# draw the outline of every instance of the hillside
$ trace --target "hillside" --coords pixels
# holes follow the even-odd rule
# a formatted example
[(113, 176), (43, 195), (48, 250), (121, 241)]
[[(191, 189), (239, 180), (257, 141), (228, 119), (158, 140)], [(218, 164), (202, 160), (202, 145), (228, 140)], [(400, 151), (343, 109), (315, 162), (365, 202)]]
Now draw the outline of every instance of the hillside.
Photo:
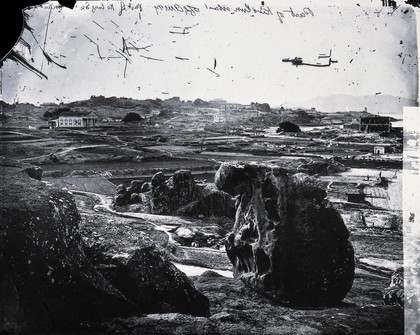
[(418, 104), (414, 99), (378, 94), (379, 95), (359, 96), (354, 96), (342, 94), (336, 94), (338, 95), (325, 96), (321, 96), (296, 104), (296, 106), (309, 108), (314, 107), (318, 110), (325, 112), (350, 111), (362, 111), (366, 107), (368, 112), (373, 114), (388, 115), (402, 116), (403, 108), (405, 106), (417, 106)]
[(117, 97), (91, 96), (90, 99), (86, 100), (77, 101), (69, 103), (68, 106), (72, 107), (89, 106), (107, 106), (117, 108), (135, 108), (135, 107), (148, 109), (151, 108), (156, 108), (176, 106), (187, 104), (191, 105), (191, 101), (186, 102), (182, 100), (178, 97), (174, 97), (167, 99), (163, 100), (159, 99), (146, 99), (142, 100), (130, 98), (122, 97)]

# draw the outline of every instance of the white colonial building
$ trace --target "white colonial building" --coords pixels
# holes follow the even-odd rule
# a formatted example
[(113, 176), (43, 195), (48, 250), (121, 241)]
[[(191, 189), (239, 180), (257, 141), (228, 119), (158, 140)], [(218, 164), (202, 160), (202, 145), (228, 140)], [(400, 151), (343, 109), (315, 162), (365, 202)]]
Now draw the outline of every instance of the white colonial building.
[(88, 111), (70, 111), (68, 112), (64, 112), (60, 114), (57, 120), (48, 121), (51, 129), (56, 127), (63, 128), (84, 128), (95, 127), (97, 123), (98, 117), (96, 113)]

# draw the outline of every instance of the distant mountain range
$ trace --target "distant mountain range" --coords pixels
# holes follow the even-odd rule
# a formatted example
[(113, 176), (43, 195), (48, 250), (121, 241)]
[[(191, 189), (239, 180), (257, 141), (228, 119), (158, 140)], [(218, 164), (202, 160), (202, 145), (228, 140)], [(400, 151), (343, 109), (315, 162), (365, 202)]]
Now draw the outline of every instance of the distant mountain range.
[(366, 106), (368, 113), (383, 115), (392, 115), (396, 117), (402, 117), (404, 106), (418, 106), (416, 100), (407, 98), (381, 94), (365, 96), (354, 96), (342, 94), (335, 94), (337, 95), (321, 96), (292, 105), (289, 107), (302, 107), (309, 108), (313, 107), (322, 112), (354, 111), (363, 111)]

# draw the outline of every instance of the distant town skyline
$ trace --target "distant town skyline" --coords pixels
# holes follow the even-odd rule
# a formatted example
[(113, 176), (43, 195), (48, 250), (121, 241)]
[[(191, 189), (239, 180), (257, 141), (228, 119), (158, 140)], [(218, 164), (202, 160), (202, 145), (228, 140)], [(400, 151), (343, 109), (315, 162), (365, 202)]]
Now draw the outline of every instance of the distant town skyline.
[[(68, 102), (87, 99), (92, 95), (127, 97), (136, 99), (180, 97), (185, 100), (222, 98), (230, 102), (248, 104), (252, 101), (268, 103), (273, 106), (293, 106), (316, 97), (340, 94), (359, 96), (389, 95), (411, 99), (418, 98), (417, 43), (415, 13), (408, 7), (403, 6), (394, 11), (372, 5), (372, 1), (360, 2), (360, 6), (337, 4), (292, 2), (288, 4), (242, 5), (238, 6), (233, 2), (227, 2), (226, 8), (217, 8), (217, 2), (196, 3), (198, 10), (194, 15), (170, 11), (151, 4), (141, 4), (135, 1), (78, 2), (75, 9), (56, 9), (46, 6), (28, 11), (30, 17), (28, 22), (34, 33), (26, 30), (23, 36), (25, 43), (21, 43), (14, 48), (49, 79), (30, 71), (13, 61), (5, 61), (3, 68), (3, 100), (10, 103), (17, 100), (37, 104), (45, 102)], [(331, 51), (331, 59), (338, 61), (329, 66), (320, 68), (283, 63), (281, 59), (300, 57), (309, 63), (324, 62), (320, 57)], [(130, 2), (130, 8), (121, 6)], [(179, 7), (185, 11), (191, 7)]]

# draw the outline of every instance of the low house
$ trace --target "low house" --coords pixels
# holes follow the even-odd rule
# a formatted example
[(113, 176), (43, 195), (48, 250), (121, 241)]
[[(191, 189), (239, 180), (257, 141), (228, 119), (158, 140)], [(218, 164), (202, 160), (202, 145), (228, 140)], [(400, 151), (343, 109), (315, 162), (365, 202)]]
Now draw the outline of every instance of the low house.
[(58, 127), (58, 120), (49, 120), (48, 122), (48, 126), (50, 129)]
[(240, 110), (242, 108), (242, 104), (238, 103), (224, 103), (220, 105), (221, 110), (222, 109), (229, 110)]
[(204, 121), (214, 122), (214, 115), (212, 114), (205, 114), (201, 116), (201, 120)]
[(403, 135), (403, 121), (400, 120), (398, 121), (391, 122), (391, 132), (395, 134)]
[(376, 155), (380, 155), (385, 154), (385, 147), (383, 146), (375, 146), (373, 150), (374, 154)]
[(359, 130), (362, 132), (367, 132), (365, 133), (374, 132), (388, 132), (388, 134), (391, 130), (391, 119), (390, 117), (378, 116), (370, 116), (368, 117), (362, 117), (360, 120), (360, 126)]
[(223, 123), (227, 121), (227, 113), (225, 111), (219, 110), (218, 112), (214, 114), (214, 122), (217, 123)]
[(69, 112), (64, 112), (60, 114), (58, 118), (58, 122), (56, 122), (56, 127), (63, 128), (61, 127), (68, 128), (84, 128), (95, 127), (98, 119), (98, 115), (93, 112), (87, 111), (67, 111)]
[(200, 111), (198, 109), (194, 108), (183, 108), (179, 110), (179, 113), (185, 115), (189, 115), (196, 116), (200, 114)]
[(348, 123), (344, 124), (344, 129), (360, 130), (360, 120), (356, 118), (352, 118), (352, 120)]

